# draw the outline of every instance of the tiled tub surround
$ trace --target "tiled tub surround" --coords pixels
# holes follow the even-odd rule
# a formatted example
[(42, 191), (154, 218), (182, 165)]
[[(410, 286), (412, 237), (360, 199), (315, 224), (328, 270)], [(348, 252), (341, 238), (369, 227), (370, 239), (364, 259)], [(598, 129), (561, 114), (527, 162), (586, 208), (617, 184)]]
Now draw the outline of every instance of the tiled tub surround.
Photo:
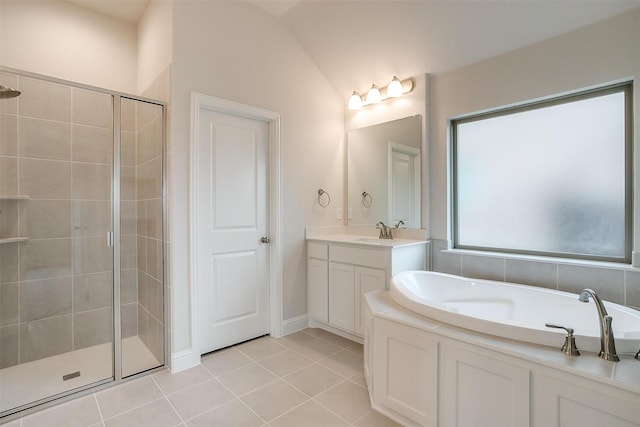
[(592, 265), (580, 265), (576, 261), (558, 262), (510, 257), (502, 257), (497, 254), (482, 255), (478, 253), (470, 253), (447, 251), (447, 244), (446, 240), (432, 239), (432, 270), (434, 271), (481, 279), (504, 281), (554, 289), (578, 294), (584, 288), (593, 288), (602, 299), (634, 308), (640, 310), (640, 270), (621, 265), (617, 266), (610, 263), (592, 263)]
[(364, 347), (365, 373), (374, 408), (407, 426), (422, 425), (450, 425), (575, 426), (632, 426), (640, 425), (638, 406), (640, 399), (640, 363), (630, 354), (621, 355), (619, 362), (604, 361), (592, 352), (582, 351), (579, 357), (565, 356), (558, 346), (544, 346), (480, 333), (457, 327), (422, 316), (397, 304), (386, 290), (366, 294), (367, 319), (368, 325)]
[(112, 250), (105, 243), (111, 220), (111, 184), (113, 119), (111, 96), (104, 94), (24, 77), (2, 74), (2, 81), (17, 85), (23, 94), (18, 98), (0, 102), (0, 196), (27, 196), (28, 200), (0, 200), (0, 237), (26, 237), (26, 242), (0, 244), (0, 369), (112, 341)]

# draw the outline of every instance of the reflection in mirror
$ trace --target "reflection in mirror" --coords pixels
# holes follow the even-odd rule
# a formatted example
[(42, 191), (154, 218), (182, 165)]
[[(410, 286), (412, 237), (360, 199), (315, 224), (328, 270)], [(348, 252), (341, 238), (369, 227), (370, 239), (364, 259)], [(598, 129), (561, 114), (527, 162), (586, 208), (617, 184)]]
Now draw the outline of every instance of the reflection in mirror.
[(394, 226), (400, 221), (404, 221), (403, 228), (421, 228), (421, 117), (417, 115), (401, 119), (359, 129), (348, 132), (347, 140), (348, 148), (347, 163), (348, 225), (357, 226), (373, 226), (381, 220), (387, 225)]

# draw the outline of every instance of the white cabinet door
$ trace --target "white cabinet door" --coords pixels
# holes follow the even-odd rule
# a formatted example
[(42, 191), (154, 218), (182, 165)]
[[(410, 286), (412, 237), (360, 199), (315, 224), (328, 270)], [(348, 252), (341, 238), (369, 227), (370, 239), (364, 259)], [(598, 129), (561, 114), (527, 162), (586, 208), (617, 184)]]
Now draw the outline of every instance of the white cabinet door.
[(374, 317), (373, 348), (373, 400), (377, 405), (382, 405), (381, 410), (402, 417), (402, 425), (437, 426), (438, 360), (438, 341), (422, 331), (408, 327), (399, 327), (396, 323)]
[(356, 298), (355, 305), (355, 332), (359, 334), (364, 335), (366, 327), (366, 320), (364, 304), (364, 295), (368, 292), (385, 288), (386, 276), (385, 270), (375, 269), (370, 268), (356, 267), (354, 272), (355, 276), (355, 294)]
[(328, 286), (328, 261), (310, 258), (308, 258), (308, 315), (313, 318), (324, 322), (328, 322), (328, 301), (329, 297)]
[(329, 324), (345, 329), (349, 331), (353, 331), (355, 326), (354, 303), (355, 299), (354, 266), (338, 263), (329, 263)]
[(564, 375), (538, 373), (533, 377), (534, 389), (532, 395), (532, 426), (537, 427), (640, 427), (640, 401), (633, 399), (633, 395), (625, 394), (605, 385), (586, 380), (571, 379)]
[(517, 427), (529, 427), (529, 400), (530, 374), (528, 369), (493, 357), (489, 357), (473, 351), (473, 347), (466, 347), (442, 343), (440, 356), (441, 366), (441, 384), (440, 395), (441, 425), (446, 426), (467, 427), (487, 426), (496, 427), (506, 426)]

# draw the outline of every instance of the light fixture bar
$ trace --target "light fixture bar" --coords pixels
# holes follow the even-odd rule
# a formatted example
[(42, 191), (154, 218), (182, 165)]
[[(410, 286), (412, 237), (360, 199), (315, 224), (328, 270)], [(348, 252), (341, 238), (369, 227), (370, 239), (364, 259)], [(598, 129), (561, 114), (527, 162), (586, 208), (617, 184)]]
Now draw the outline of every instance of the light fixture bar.
[(410, 92), (414, 89), (414, 82), (412, 78), (401, 80), (396, 75), (388, 85), (381, 88), (374, 84), (373, 83), (365, 98), (358, 92), (354, 90), (348, 101), (348, 108), (351, 110), (357, 110), (363, 107), (385, 101), (388, 99), (398, 97)]

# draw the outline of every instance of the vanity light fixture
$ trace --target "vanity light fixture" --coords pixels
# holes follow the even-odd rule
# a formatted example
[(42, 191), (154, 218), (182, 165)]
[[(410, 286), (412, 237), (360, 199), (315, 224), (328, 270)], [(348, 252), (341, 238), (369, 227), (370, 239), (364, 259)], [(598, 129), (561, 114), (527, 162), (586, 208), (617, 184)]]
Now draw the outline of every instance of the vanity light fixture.
[(382, 88), (380, 88), (373, 83), (364, 100), (358, 91), (354, 91), (348, 101), (348, 109), (352, 110), (356, 110), (369, 105), (378, 103), (390, 98), (400, 97), (401, 96), (412, 91), (414, 87), (414, 82), (412, 78), (401, 80), (396, 75), (388, 85)]
[(353, 91), (353, 92), (348, 102), (348, 108), (351, 110), (356, 110), (362, 108), (363, 104), (361, 96), (357, 91)]
[(398, 97), (403, 95), (403, 89), (402, 84), (397, 76), (394, 76), (392, 80), (387, 87), (387, 88), (386, 92), (388, 97)]
[(374, 84), (373, 84), (368, 92), (365, 100), (366, 104), (373, 104), (381, 102), (382, 98), (381, 93), (378, 87)]

